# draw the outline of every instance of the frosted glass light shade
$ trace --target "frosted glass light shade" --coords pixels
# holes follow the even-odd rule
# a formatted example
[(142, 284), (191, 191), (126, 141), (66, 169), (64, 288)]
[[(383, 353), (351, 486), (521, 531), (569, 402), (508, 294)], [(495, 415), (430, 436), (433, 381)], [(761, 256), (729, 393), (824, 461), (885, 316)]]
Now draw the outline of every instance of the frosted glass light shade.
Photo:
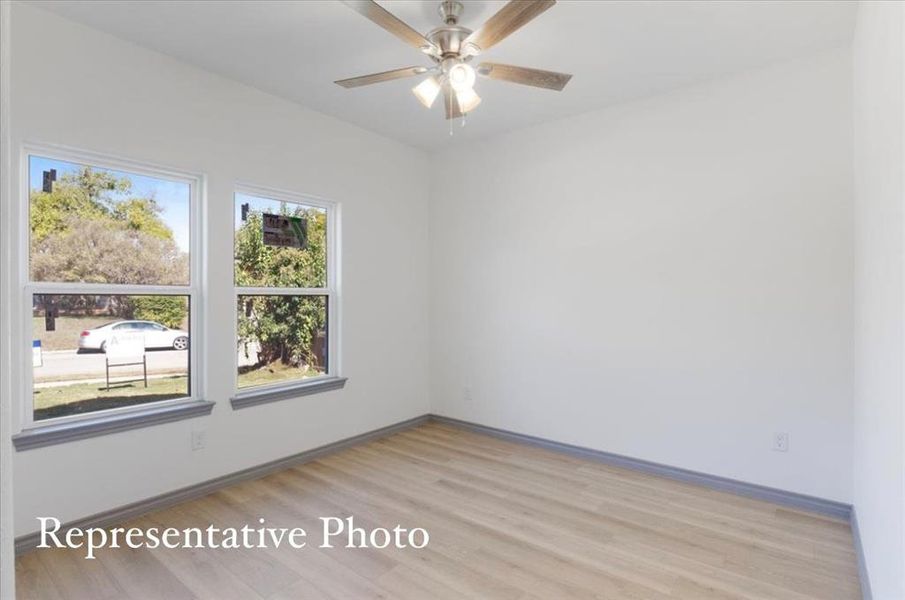
[(441, 86), (434, 76), (430, 76), (412, 89), (413, 93), (426, 108), (430, 108), (436, 99), (441, 90)]

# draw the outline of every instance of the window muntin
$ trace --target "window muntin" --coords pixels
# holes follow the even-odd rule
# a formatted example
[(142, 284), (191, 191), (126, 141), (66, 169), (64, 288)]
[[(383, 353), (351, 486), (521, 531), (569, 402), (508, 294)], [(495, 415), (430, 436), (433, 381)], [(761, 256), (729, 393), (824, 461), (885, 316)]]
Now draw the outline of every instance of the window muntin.
[[(296, 195), (257, 189), (242, 189), (235, 194), (235, 261), (237, 357), (236, 386), (240, 393), (259, 387), (286, 387), (303, 380), (337, 375), (334, 322), (336, 315), (334, 228), (336, 216), (333, 204)], [(303, 248), (283, 246), (265, 242), (264, 214), (302, 218), (305, 222), (307, 246)]]
[[(120, 386), (118, 395), (113, 384), (131, 369), (111, 368), (111, 391), (106, 389), (106, 371), (77, 353), (82, 331), (94, 332), (104, 326), (145, 315), (158, 320), (182, 319), (187, 339), (189, 323), (197, 320), (193, 311), (199, 298), (197, 215), (200, 178), (92, 155), (28, 146), (23, 168), (24, 181), (23, 244), (24, 309), (31, 308), (34, 319), (24, 319), (22, 344), (31, 350), (22, 354), (22, 366), (31, 370), (24, 382), (23, 428), (58, 420), (68, 421), (101, 412), (117, 411), (152, 402), (171, 402), (198, 398), (201, 389), (197, 378), (190, 376), (196, 361), (194, 344), (181, 340), (180, 358), (162, 370), (157, 350), (148, 349), (148, 389)], [(62, 375), (50, 375), (51, 369), (36, 367), (40, 358), (52, 358)], [(54, 331), (48, 331), (47, 299), (56, 299), (51, 308)], [(79, 328), (75, 335), (55, 328), (56, 324)], [(63, 355), (43, 354), (50, 347), (59, 347)]]

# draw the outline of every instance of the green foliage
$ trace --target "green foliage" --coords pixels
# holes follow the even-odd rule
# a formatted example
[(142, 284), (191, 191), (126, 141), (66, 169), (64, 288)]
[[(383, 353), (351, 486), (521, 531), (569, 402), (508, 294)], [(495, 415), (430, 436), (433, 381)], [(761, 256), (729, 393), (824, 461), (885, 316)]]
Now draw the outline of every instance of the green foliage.
[(118, 177), (107, 171), (97, 171), (89, 167), (81, 167), (77, 172), (63, 175), (61, 179), (62, 184), (82, 190), (95, 202), (108, 204), (112, 202), (107, 192), (122, 194), (131, 192), (132, 182), (128, 177)]
[(132, 298), (132, 311), (135, 319), (153, 321), (171, 328), (181, 328), (188, 311), (187, 303), (185, 297), (167, 296), (138, 296)]
[(327, 268), (326, 235), (326, 214), (323, 210), (298, 208), (290, 213), (285, 202), (281, 212), (288, 215), (305, 218), (308, 226), (308, 248), (304, 250), (292, 248), (274, 247), (264, 244), (263, 235), (262, 217), (260, 212), (251, 212), (236, 234), (235, 261), (235, 281), (238, 286), (273, 287), (326, 287)]
[(96, 171), (89, 167), (83, 167), (75, 173), (67, 173), (54, 183), (52, 192), (48, 193), (41, 190), (31, 190), (30, 214), (32, 243), (39, 243), (54, 233), (64, 233), (70, 230), (73, 216), (85, 220), (98, 221), (115, 228), (126, 228), (133, 231), (140, 231), (157, 238), (173, 240), (173, 233), (159, 215), (161, 210), (154, 198), (122, 197), (131, 192), (132, 184), (128, 177), (118, 177), (106, 171)]
[(88, 167), (83, 167), (75, 173), (67, 173), (53, 184), (53, 191), (49, 193), (39, 190), (32, 190), (30, 213), (32, 242), (40, 242), (50, 234), (67, 230), (67, 217), (75, 215), (88, 219), (101, 219), (110, 215), (111, 207), (116, 204), (109, 193), (118, 194), (128, 193), (131, 189), (131, 181), (127, 178), (120, 178), (106, 171), (96, 171)]
[(317, 351), (323, 342), (317, 344), (317, 337), (325, 332), (326, 322), (326, 298), (322, 296), (239, 296), (237, 309), (239, 316), (238, 330), (240, 349), (246, 344), (258, 342), (258, 365), (265, 365), (275, 361), (294, 366), (325, 366)]
[(103, 207), (93, 202), (83, 191), (76, 188), (57, 186), (53, 193), (46, 193), (42, 191), (33, 191), (31, 195), (30, 210), (31, 232), (32, 243), (37, 244), (42, 242), (50, 236), (67, 230), (67, 219), (69, 215), (80, 215), (87, 219), (103, 219), (107, 216)]
[[(319, 350), (325, 344), (323, 338), (327, 323), (326, 296), (244, 296), (239, 298), (237, 309), (239, 317), (238, 328), (240, 350), (255, 342), (258, 347), (258, 364), (264, 365), (278, 360), (282, 363), (297, 366), (305, 365), (324, 367)], [(326, 215), (323, 210), (298, 208), (290, 213), (288, 205), (283, 204), (281, 214), (304, 217), (308, 226), (308, 249), (301, 249), (267, 246), (263, 240), (262, 218), (260, 212), (251, 212), (236, 234), (235, 251), (235, 278), (237, 286), (314, 288), (327, 286)]]
[(114, 221), (123, 225), (130, 231), (141, 232), (160, 239), (173, 240), (173, 232), (162, 220), (159, 216), (160, 209), (153, 198), (131, 198), (116, 203), (111, 214)]

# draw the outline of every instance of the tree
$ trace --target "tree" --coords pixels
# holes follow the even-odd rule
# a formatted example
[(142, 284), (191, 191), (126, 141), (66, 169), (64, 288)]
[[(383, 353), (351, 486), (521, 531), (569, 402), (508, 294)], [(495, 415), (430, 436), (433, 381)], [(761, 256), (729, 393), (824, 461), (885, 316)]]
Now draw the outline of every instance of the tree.
[(172, 285), (188, 283), (188, 258), (172, 241), (141, 231), (132, 230), (124, 223), (109, 219), (88, 218), (72, 215), (65, 220), (66, 226), (64, 230), (50, 235), (32, 245), (32, 276), (37, 281), (72, 281), (88, 283)]
[[(306, 365), (323, 367), (323, 358), (318, 356), (316, 339), (325, 331), (327, 324), (326, 296), (240, 296), (237, 304), (239, 344), (241, 350), (250, 342), (258, 345), (258, 365), (266, 365), (275, 361), (294, 366)], [(327, 274), (326, 235), (326, 214), (322, 210), (298, 208), (293, 211), (284, 203), (281, 209), (282, 214), (306, 218), (308, 226), (308, 248), (302, 249), (269, 246), (264, 243), (261, 212), (251, 212), (236, 234), (235, 251), (235, 279), (238, 286), (281, 287), (325, 287)]]
[(108, 215), (116, 202), (111, 194), (123, 194), (131, 191), (131, 182), (128, 178), (118, 177), (107, 171), (97, 171), (87, 167), (82, 167), (77, 172), (64, 174), (49, 193), (41, 190), (32, 190), (30, 197), (30, 214), (32, 241), (39, 241), (56, 232), (64, 231), (67, 226), (67, 218), (72, 215), (77, 215), (86, 219), (100, 219)]
[(111, 215), (114, 221), (121, 223), (130, 231), (141, 232), (160, 239), (173, 241), (174, 237), (171, 229), (159, 216), (160, 209), (153, 198), (130, 198), (119, 202), (114, 205)]

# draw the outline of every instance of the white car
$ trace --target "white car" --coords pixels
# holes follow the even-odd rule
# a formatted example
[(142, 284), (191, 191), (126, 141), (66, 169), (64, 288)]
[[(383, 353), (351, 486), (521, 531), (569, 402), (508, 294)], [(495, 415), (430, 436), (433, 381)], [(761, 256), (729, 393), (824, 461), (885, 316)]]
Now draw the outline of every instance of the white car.
[(117, 321), (82, 331), (79, 340), (79, 349), (105, 351), (107, 342), (111, 337), (118, 333), (143, 333), (145, 349), (165, 349), (184, 350), (188, 348), (189, 339), (187, 332), (181, 330), (168, 328), (156, 322), (135, 320)]

